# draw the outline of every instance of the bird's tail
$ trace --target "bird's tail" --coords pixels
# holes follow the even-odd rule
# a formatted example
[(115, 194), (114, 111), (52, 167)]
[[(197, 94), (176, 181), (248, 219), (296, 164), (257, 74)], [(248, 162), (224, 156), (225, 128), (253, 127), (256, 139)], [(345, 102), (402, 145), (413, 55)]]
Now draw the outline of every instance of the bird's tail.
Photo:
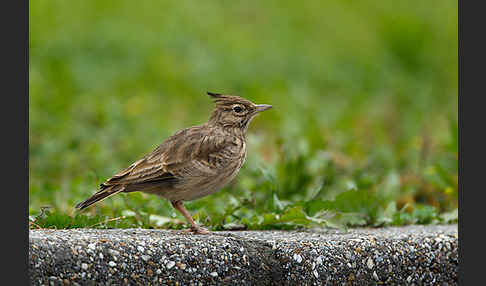
[(121, 192), (125, 190), (125, 186), (117, 185), (110, 186), (106, 187), (103, 184), (101, 185), (102, 189), (83, 202), (77, 204), (75, 207), (81, 210), (95, 203), (108, 197), (116, 194)]

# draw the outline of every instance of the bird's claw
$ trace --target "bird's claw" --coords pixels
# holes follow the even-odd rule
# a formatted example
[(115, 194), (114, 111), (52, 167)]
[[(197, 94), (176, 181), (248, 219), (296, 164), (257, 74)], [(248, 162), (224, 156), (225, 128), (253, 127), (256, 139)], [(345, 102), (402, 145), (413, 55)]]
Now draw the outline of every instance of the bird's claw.
[(210, 234), (210, 231), (207, 229), (197, 226), (198, 227), (192, 227), (188, 230), (191, 231), (195, 234)]
[(184, 229), (177, 232), (180, 234), (187, 234), (191, 233), (196, 234), (201, 234), (206, 235), (204, 234), (208, 234), (212, 233), (208, 230), (204, 228), (197, 226), (199, 227), (192, 227), (188, 229)]

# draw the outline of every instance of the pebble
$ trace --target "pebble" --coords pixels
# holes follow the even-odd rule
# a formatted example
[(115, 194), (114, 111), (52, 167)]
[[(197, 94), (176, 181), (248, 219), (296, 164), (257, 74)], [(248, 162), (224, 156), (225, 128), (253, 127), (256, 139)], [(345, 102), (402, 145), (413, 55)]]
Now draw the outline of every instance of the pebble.
[(186, 264), (178, 262), (176, 263), (178, 267), (179, 268), (182, 270), (185, 270), (186, 268)]
[(82, 262), (81, 267), (83, 270), (87, 270), (88, 268), (88, 264), (84, 263), (83, 264)]
[(374, 263), (372, 258), (370, 257), (369, 257), (366, 263), (367, 267), (370, 269), (372, 269), (374, 267)]
[(110, 255), (115, 256), (119, 256), (120, 254), (120, 252), (116, 250), (110, 249), (109, 248), (108, 252)]
[(173, 261), (169, 261), (166, 265), (167, 269), (170, 269), (174, 267), (176, 263)]
[(210, 276), (215, 277), (219, 276), (218, 275), (218, 273), (216, 272), (212, 272), (211, 271)]
[(117, 264), (113, 261), (109, 261), (108, 265), (111, 267), (115, 267), (116, 265)]

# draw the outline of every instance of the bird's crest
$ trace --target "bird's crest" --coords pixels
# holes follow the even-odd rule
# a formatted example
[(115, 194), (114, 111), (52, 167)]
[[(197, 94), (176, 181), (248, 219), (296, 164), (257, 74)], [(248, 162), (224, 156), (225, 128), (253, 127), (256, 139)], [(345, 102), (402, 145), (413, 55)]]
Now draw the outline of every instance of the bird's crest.
[(208, 95), (212, 97), (213, 98), (221, 98), (225, 96), (222, 94), (212, 92), (208, 91), (207, 94)]
[(230, 104), (239, 103), (250, 105), (254, 105), (250, 101), (241, 97), (233, 95), (228, 95), (211, 92), (208, 91), (207, 93), (210, 97), (214, 99), (214, 102), (218, 105), (226, 105)]

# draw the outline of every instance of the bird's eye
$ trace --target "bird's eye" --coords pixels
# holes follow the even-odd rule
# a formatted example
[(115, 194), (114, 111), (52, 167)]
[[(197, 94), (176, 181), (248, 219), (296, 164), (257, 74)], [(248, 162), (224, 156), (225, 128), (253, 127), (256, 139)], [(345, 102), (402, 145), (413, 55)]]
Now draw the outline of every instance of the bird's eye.
[(243, 109), (239, 106), (234, 106), (233, 109), (236, 113), (239, 113), (243, 111)]

